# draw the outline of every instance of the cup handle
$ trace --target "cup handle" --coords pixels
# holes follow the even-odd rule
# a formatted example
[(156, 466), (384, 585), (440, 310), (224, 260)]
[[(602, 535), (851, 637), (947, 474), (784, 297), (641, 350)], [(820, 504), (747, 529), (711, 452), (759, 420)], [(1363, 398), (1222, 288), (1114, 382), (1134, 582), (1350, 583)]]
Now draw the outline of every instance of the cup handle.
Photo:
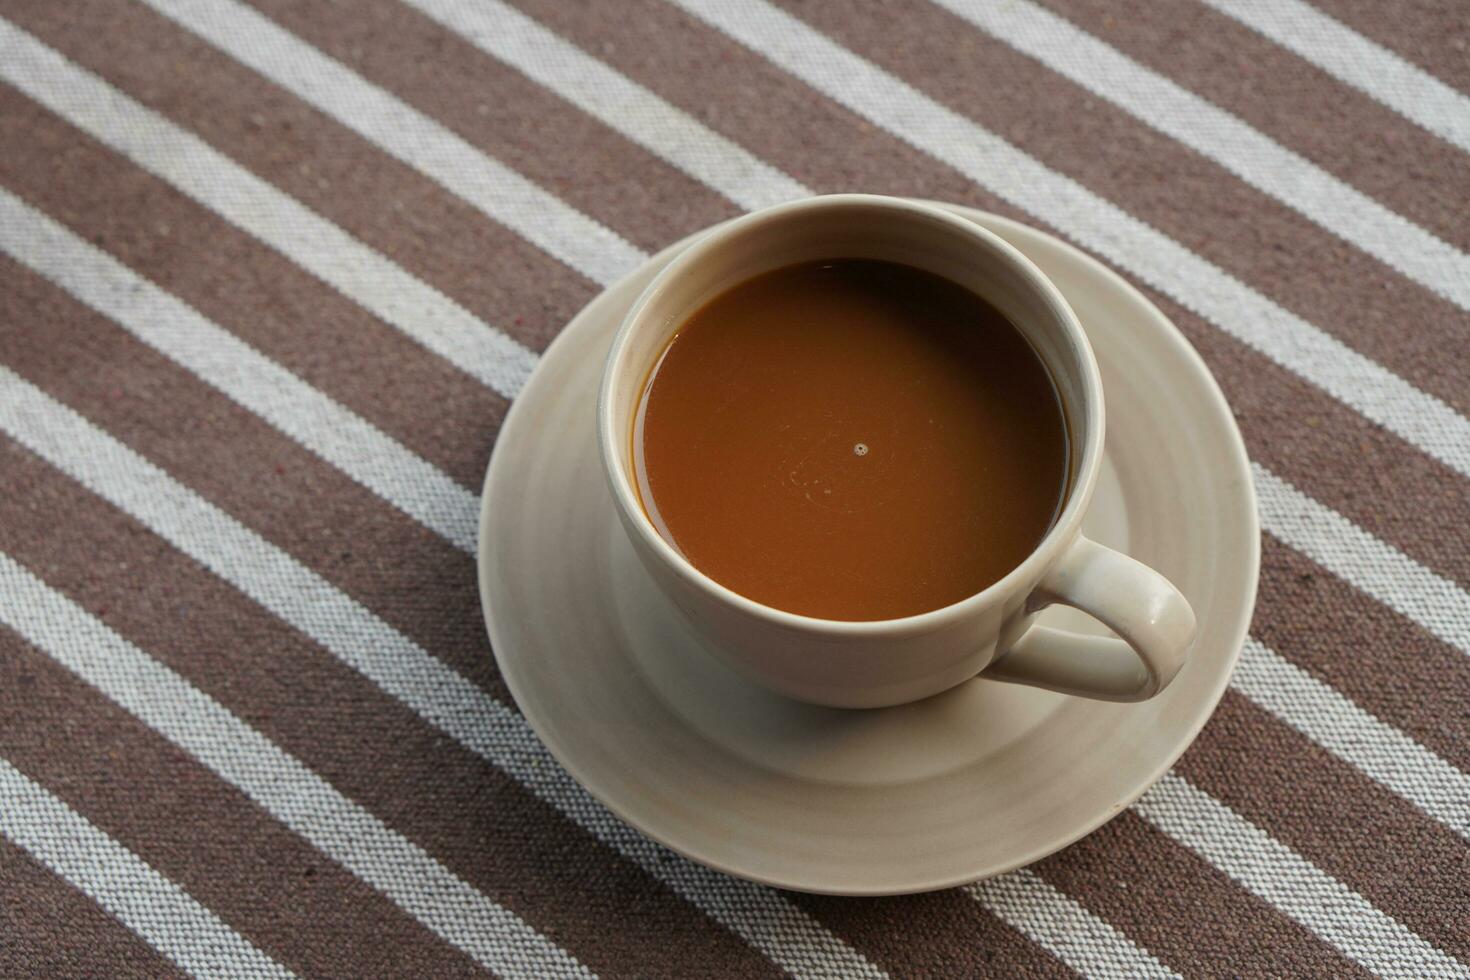
[(1109, 627), (1119, 638), (1095, 637), (1034, 625), (982, 674), (986, 677), (1105, 701), (1130, 702), (1146, 700), (1163, 690), (1179, 671), (1196, 633), (1196, 616), (1183, 595), (1162, 575), (1132, 558), (1079, 536), (1060, 560), (1042, 580), (1028, 602), (1033, 611), (1058, 602), (1079, 609)]

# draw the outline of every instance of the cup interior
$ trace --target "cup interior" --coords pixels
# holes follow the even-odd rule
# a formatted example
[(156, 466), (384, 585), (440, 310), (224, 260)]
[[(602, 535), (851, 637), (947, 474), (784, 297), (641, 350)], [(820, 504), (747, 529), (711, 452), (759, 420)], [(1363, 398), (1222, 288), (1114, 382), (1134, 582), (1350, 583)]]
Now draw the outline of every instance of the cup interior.
[(1101, 392), (1093, 356), (1076, 318), (1060, 294), (1029, 260), (1007, 243), (973, 223), (932, 206), (890, 198), (861, 195), (836, 195), (796, 202), (748, 215), (716, 229), (679, 256), (652, 282), (629, 312), (613, 345), (603, 383), (600, 426), (610, 468), (615, 492), (637, 506), (632, 477), (632, 434), (638, 403), (645, 383), (670, 340), (693, 314), (718, 295), (760, 274), (797, 263), (827, 259), (860, 258), (904, 263), (944, 277), (990, 301), (1026, 337), (1048, 370), (1060, 396), (1069, 444), (1068, 478), (1062, 509), (1053, 531), (1076, 513), (1072, 498), (1090, 483), (1101, 453)]

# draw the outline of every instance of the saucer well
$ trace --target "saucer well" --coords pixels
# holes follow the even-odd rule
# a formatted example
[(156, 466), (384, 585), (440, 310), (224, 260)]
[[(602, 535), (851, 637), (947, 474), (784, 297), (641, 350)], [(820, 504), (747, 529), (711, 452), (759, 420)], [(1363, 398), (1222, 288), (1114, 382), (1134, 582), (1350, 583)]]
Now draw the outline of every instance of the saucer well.
[[(628, 823), (679, 853), (725, 872), (781, 887), (834, 894), (875, 895), (931, 890), (978, 880), (1033, 862), (1083, 836), (1128, 806), (1168, 769), (1198, 733), (1224, 691), (1250, 622), (1259, 565), (1259, 536), (1248, 460), (1230, 410), (1201, 359), (1155, 306), (1102, 264), (1049, 235), (989, 213), (945, 205), (1005, 238), (1035, 262), (1066, 295), (1093, 344), (1105, 383), (1107, 442), (1102, 477), (1083, 532), (1160, 570), (1184, 592), (1199, 618), (1199, 637), (1182, 672), (1162, 695), (1137, 705), (1096, 702), (978, 678), (922, 703), (869, 711), (825, 709), (785, 700), (736, 676), (703, 649), (647, 577), (617, 521), (600, 466), (594, 415), (604, 354), (625, 311), (649, 281), (689, 240), (667, 248), (589, 304), (554, 341), (506, 418), (486, 476), (479, 534), (479, 586), (490, 637), (502, 674), (532, 727), (568, 772)], [(1103, 631), (1073, 610), (1052, 608), (1039, 621), (1084, 632)]]

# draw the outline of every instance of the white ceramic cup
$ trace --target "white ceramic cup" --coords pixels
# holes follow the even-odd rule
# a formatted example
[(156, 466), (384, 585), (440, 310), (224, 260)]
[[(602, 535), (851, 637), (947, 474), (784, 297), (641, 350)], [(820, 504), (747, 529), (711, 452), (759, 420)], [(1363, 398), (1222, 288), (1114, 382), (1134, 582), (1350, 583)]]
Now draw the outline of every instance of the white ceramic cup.
[[(782, 204), (726, 223), (692, 245), (654, 279), (630, 309), (610, 347), (599, 397), (598, 430), (604, 465), (618, 515), (646, 569), (715, 652), (738, 671), (791, 698), (835, 707), (875, 707), (905, 703), (938, 693), (978, 675), (1114, 702), (1148, 699), (1163, 689), (1181, 668), (1196, 630), (1194, 613), (1182, 595), (1159, 573), (1079, 533), (1098, 478), (1104, 441), (1104, 407), (1100, 376), (1091, 347), (1075, 315), (1057, 288), (1021, 253), (991, 232), (938, 208), (899, 199), (864, 195), (832, 195)], [(634, 487), (631, 434), (642, 388), (658, 357), (684, 322), (713, 297), (762, 273), (799, 262), (836, 258), (865, 258), (899, 262), (936, 273), (986, 298), (1023, 332), (1046, 365), (1060, 394), (1071, 446), (1067, 498), (1055, 524), (1029, 556), (1001, 580), (975, 595), (931, 612), (882, 621), (832, 621), (797, 615), (758, 603), (719, 584), (694, 566), (651, 525)], [(1055, 602), (1073, 606), (1099, 620), (1120, 638), (1088, 636), (1032, 625), (1035, 612)]]

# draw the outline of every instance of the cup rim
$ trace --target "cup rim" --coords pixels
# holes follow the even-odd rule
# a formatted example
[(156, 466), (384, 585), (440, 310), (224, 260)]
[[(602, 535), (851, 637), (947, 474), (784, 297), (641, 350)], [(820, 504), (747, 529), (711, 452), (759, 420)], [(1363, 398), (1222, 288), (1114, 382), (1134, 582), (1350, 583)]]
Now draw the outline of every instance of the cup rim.
[[(948, 626), (989, 605), (1024, 581), (1035, 578), (1060, 555), (1061, 549), (1075, 537), (1095, 487), (1101, 464), (1105, 422), (1101, 379), (1092, 347), (1075, 314), (1059, 290), (1033, 262), (1011, 244), (978, 224), (929, 203), (872, 194), (831, 194), (782, 203), (740, 216), (714, 228), (678, 255), (652, 279), (625, 314), (608, 350), (598, 395), (597, 425), (604, 472), (624, 525), (674, 571), (710, 597), (769, 624), (797, 632), (842, 637), (898, 636), (925, 633)], [(1059, 515), (1035, 548), (1007, 574), (984, 589), (942, 607), (901, 617), (872, 620), (840, 620), (809, 616), (776, 608), (738, 593), (703, 572), (660, 535), (646, 513), (634, 487), (623, 434), (614, 429), (614, 381), (628, 369), (625, 363), (633, 336), (646, 328), (647, 311), (670, 283), (731, 239), (801, 211), (822, 210), (857, 206), (915, 214), (950, 226), (1012, 266), (1037, 292), (1072, 338), (1080, 357), (1085, 432), (1075, 441), (1081, 449), (1077, 475)]]

